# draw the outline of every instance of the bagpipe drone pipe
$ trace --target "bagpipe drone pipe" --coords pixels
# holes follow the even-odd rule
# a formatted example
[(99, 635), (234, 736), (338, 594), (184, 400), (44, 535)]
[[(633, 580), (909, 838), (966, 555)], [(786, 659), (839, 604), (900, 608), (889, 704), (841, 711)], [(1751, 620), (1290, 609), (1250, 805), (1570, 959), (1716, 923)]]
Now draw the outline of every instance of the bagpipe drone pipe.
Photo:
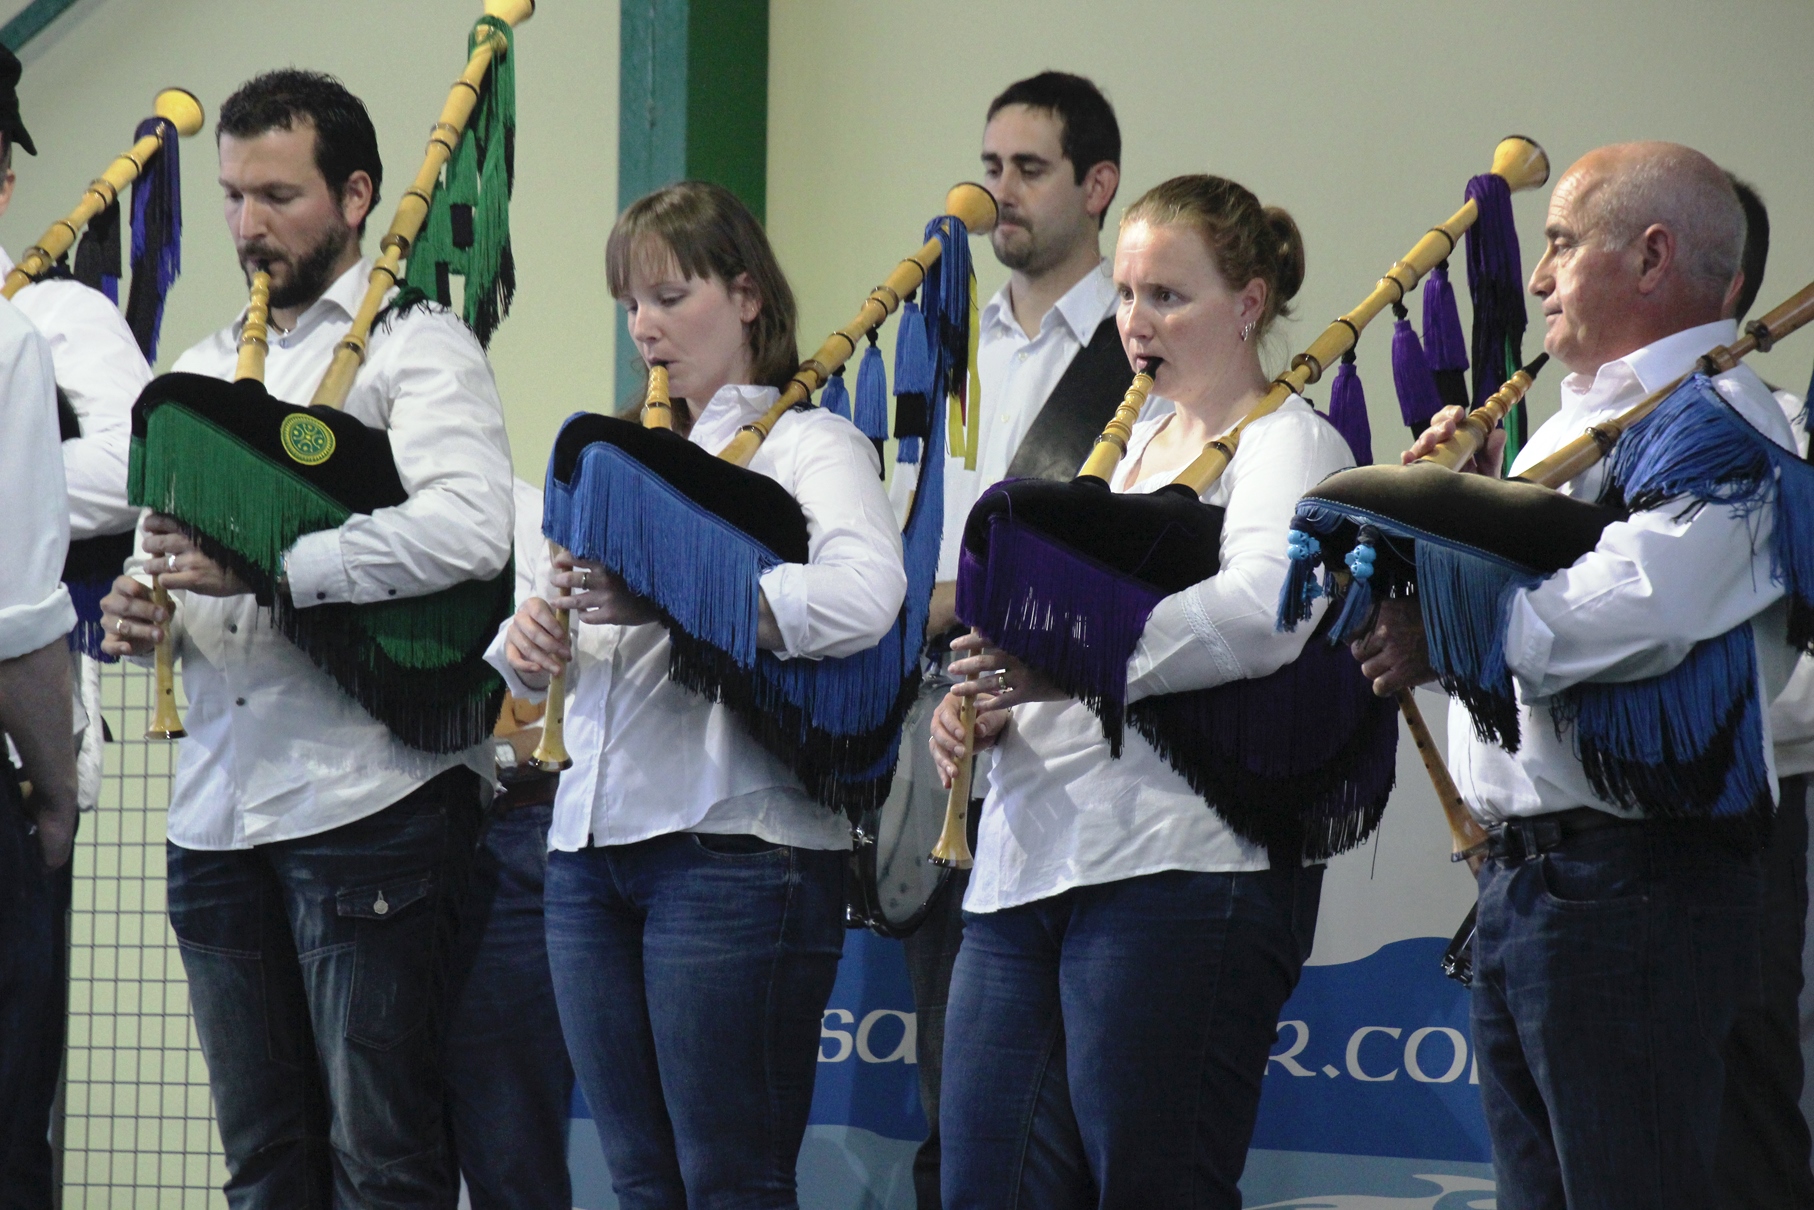
[[(586, 412), (570, 417), (557, 437), (546, 480), (544, 534), (577, 557), (599, 561), (657, 607), (671, 638), (670, 677), (730, 709), (762, 746), (788, 764), (817, 802), (853, 817), (883, 801), (892, 779), (903, 717), (915, 696), (943, 519), (944, 415), (948, 395), (964, 401), (976, 299), (966, 236), (993, 230), (995, 201), (981, 186), (964, 184), (949, 191), (944, 214), (927, 225), (924, 245), (867, 297), (856, 318), (805, 361), (772, 407), (716, 457), (672, 431), (665, 400), (645, 410), (645, 424)], [(823, 406), (842, 412), (848, 405), (840, 376), (844, 363), (869, 339), (857, 390), (859, 426), (874, 439), (882, 437), (886, 388), (872, 334), (898, 308), (903, 314), (896, 341), (897, 434), (914, 433), (925, 443), (920, 477), (902, 536), (909, 589), (897, 622), (874, 648), (843, 658), (781, 660), (756, 646), (760, 578), (770, 567), (809, 561), (809, 525), (799, 505), (775, 480), (746, 468), (761, 442), (790, 408), (810, 408), (812, 392), (827, 386)]]
[[(1218, 573), (1222, 510), (1200, 500), (1233, 460), (1246, 426), (1276, 410), (1347, 354), (1336, 385), (1356, 387), (1350, 353), (1367, 323), (1447, 257), (1481, 210), (1472, 196), (1460, 211), (1425, 235), (1356, 308), (1329, 326), (1272, 386), (1261, 402), (1169, 485), (1152, 494), (1113, 494), (1106, 484), (1125, 447), (1140, 404), (1131, 397), (1071, 483), (1009, 481), (982, 494), (966, 523), (958, 583), (958, 616), (997, 645), (1045, 673), (1099, 716), (1112, 752), (1119, 753), (1127, 725), (1151, 744), (1238, 834), (1273, 851), (1321, 859), (1360, 842), (1379, 820), (1395, 776), (1396, 707), (1376, 696), (1346, 649), (1312, 640), (1295, 661), (1267, 676), (1240, 680), (1209, 689), (1126, 702), (1126, 667), (1152, 611), (1163, 598)], [(1538, 145), (1514, 136), (1496, 147), (1492, 171), (1506, 192), (1535, 187), (1547, 179), (1547, 159)], [(1334, 416), (1352, 446), (1358, 442), (1353, 427)]]
[[(102, 174), (89, 184), (75, 208), (52, 225), (24, 254), (0, 287), (0, 296), (10, 299), (35, 282), (67, 277), (98, 290), (117, 306), (121, 272), (120, 191), (133, 185), (130, 214), (132, 276), (125, 317), (147, 362), (155, 358), (164, 300), (180, 269), (181, 203), (178, 141), (199, 131), (205, 118), (199, 101), (186, 90), (170, 87), (155, 96), (153, 115), (137, 124), (133, 145), (113, 160)], [(92, 657), (113, 662), (101, 652), (100, 601), (133, 552), (133, 533), (129, 530), (71, 540), (62, 576), (76, 609), (78, 622), (70, 637), (71, 647)], [(82, 422), (61, 385), (57, 393), (61, 441), (82, 438)], [(80, 234), (73, 273), (67, 267), (67, 255)]]
[[(308, 406), (275, 400), (260, 381), (263, 362), (265, 274), (256, 273), (235, 382), (191, 374), (166, 374), (149, 383), (134, 408), (129, 499), (177, 520), (206, 552), (245, 579), (280, 631), (403, 743), (429, 752), (458, 752), (489, 735), (503, 696), (503, 683), (481, 657), (513, 606), (513, 573), (509, 566), (489, 580), (463, 582), (427, 595), (367, 604), (332, 603), (297, 609), (279, 588), (284, 553), (303, 534), (339, 527), (350, 517), (404, 504), (410, 493), (397, 472), (387, 432), (367, 426), (343, 410), (375, 325), (427, 301), (432, 286), (445, 304), (449, 271), (465, 274), (464, 318), (483, 344), (509, 305), (511, 288), (508, 213), (514, 128), (514, 28), (533, 13), (533, 0), (489, 0), (469, 38), (467, 66), (447, 97), (418, 172), (381, 243), (360, 307)], [(448, 248), (435, 235), (444, 229), (460, 235)], [(392, 297), (408, 258), (408, 287)]]
[[(1410, 597), (1419, 603), (1431, 664), (1444, 688), (1467, 706), (1477, 736), (1515, 752), (1520, 744), (1519, 710), (1503, 642), (1514, 591), (1535, 586), (1595, 548), (1605, 527), (1641, 510), (1679, 504), (1685, 516), (1700, 508), (1776, 509), (1769, 537), (1772, 579), (1788, 591), (1790, 642), (1802, 651), (1814, 650), (1814, 544), (1808, 520), (1814, 503), (1814, 468), (1754, 428), (1720, 393), (1714, 379), (1814, 318), (1814, 284), (1748, 327), (1742, 338), (1701, 358), (1695, 370), (1509, 480), (1453, 472), (1475, 454), (1504, 412), (1489, 402), (1438, 452), (1413, 466), (1359, 468), (1332, 476), (1302, 499), (1293, 522), (1292, 572), (1281, 595), (1280, 625), (1303, 619), (1317, 594), (1332, 595), (1338, 634), (1365, 620), (1377, 600)], [(1763, 711), (1751, 625), (1699, 642), (1672, 672), (1630, 682), (1582, 682), (1543, 702), (1559, 735), (1572, 728), (1572, 742), (1597, 795), (1651, 818), (1705, 820), (1749, 830), (1768, 820), (1773, 799), (1762, 747)], [(1575, 499), (1556, 490), (1602, 459), (1609, 463), (1600, 499)]]

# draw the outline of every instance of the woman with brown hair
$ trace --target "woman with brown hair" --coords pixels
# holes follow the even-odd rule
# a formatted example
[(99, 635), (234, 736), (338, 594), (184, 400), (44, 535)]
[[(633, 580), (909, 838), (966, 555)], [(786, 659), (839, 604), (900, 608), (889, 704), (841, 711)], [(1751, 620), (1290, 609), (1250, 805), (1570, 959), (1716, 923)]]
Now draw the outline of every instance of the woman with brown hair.
[[(974, 637), (958, 640), (953, 674), (977, 676), (941, 703), (930, 746), (947, 776), (964, 754), (958, 705), (966, 694), (978, 695), (977, 747), (996, 750), (965, 907), (965, 935), (951, 983), (941, 1116), (945, 1207), (1239, 1207), (1238, 1186), (1278, 1012), (1294, 986), (1313, 937), (1323, 869), (1244, 840), (1131, 728), (1116, 759), (1094, 714), (1014, 658)], [(1255, 406), (1269, 387), (1258, 346), (1303, 281), (1303, 242), (1290, 216), (1222, 177), (1188, 176), (1166, 181), (1133, 204), (1123, 217), (1114, 262), (1120, 335), (1129, 358), (1156, 362), (1155, 388), (1111, 485), (1116, 492), (1154, 492)], [(1297, 658), (1311, 628), (1280, 634), (1273, 617), (1286, 570), (1286, 531), (1300, 494), (1353, 459), (1342, 436), (1297, 396), (1247, 429), (1232, 464), (1202, 499), (1225, 509), (1218, 574), (1158, 604), (1128, 665), (1127, 700), (1206, 688), (1271, 673)]]
[[(542, 575), (549, 593), (525, 602), (488, 653), (518, 695), (539, 697), (554, 673), (566, 669), (566, 742), (574, 761), (557, 790), (546, 891), (548, 945), (564, 1033), (623, 1207), (795, 1206), (794, 1175), (816, 1075), (821, 1020), (843, 945), (843, 878), (849, 823), (811, 800), (785, 765), (758, 745), (727, 708), (668, 679), (669, 639), (655, 609), (599, 564), (561, 554)], [(794, 298), (759, 223), (733, 195), (717, 185), (685, 181), (638, 200), (618, 220), (607, 245), (608, 280), (645, 364), (667, 367), (677, 431), (713, 454), (770, 407), (797, 364)], [(749, 465), (787, 488), (807, 515), (810, 562), (779, 565), (761, 576), (759, 645), (784, 659), (851, 655), (874, 645), (895, 622), (906, 590), (901, 544), (873, 445), (851, 422), (817, 408), (787, 412)], [(555, 618), (563, 608), (585, 623), (566, 639)], [(692, 557), (677, 534), (673, 558)]]

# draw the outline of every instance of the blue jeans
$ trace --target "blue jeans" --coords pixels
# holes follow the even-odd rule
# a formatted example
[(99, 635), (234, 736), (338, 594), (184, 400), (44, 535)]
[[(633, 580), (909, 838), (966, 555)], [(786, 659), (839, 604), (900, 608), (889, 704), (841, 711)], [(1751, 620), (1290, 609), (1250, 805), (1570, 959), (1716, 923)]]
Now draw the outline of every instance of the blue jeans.
[(0, 736), (0, 1210), (51, 1210), (57, 1184), (49, 1133), (64, 1045), (67, 993), (67, 915), (70, 903), (72, 862), (53, 874), (45, 869), (36, 835), (30, 833), (15, 777)]
[(1153, 1210), (1186, 1207), (1239, 1208), (1238, 1183), (1256, 1118), (1267, 1056), (1276, 1038), (1277, 1018), (1311, 949), (1324, 870), (1319, 866), (1237, 874), (1166, 872), (1075, 889), (1031, 904), (989, 913), (968, 913), (951, 987), (941, 1109), (943, 1203), (947, 1210), (1061, 1210), (1089, 1206)]
[(568, 1210), (572, 1205), (566, 1148), (573, 1076), (558, 1018), (544, 928), (543, 889), (547, 865), (546, 838), (553, 808), (547, 804), (519, 808), (492, 820), (478, 854), (468, 894), (463, 905), (445, 1050), (445, 1068), (456, 1153), (474, 1210)]
[(1489, 859), (1481, 869), (1471, 1015), (1483, 1104), (1492, 1141), (1501, 1210), (1704, 1210), (1718, 1204), (1714, 1175), (1724, 1076), (1721, 1050), (1737, 1013), (1759, 999), (1760, 874), (1757, 857), (1687, 825), (1650, 824), (1588, 831), (1527, 862)]
[(194, 1019), (208, 1068), (229, 1179), (224, 1190), (234, 1210), (298, 1207), (451, 1208), (457, 1191), (446, 1139), (440, 1060), (443, 984), (458, 901), (470, 867), (481, 821), (478, 777), (463, 767), (447, 771), (376, 814), (317, 835), (235, 851), (199, 851), (168, 845), (168, 909), (190, 984)]
[(805, 1130), (817, 1068), (821, 1022), (842, 951), (845, 853), (774, 846), (753, 837), (674, 833), (634, 844), (550, 853), (546, 900), (549, 950), (564, 1033), (624, 1210), (795, 1207), (795, 1165)]

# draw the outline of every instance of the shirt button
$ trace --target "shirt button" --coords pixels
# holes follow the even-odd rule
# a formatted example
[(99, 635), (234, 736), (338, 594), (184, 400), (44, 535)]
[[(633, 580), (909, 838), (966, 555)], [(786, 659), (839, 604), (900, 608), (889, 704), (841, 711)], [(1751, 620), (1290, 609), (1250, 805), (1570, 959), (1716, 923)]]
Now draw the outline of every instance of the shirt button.
[(229, 623), (228, 627), (229, 633), (237, 634), (237, 624), (233, 623)]
[(235, 704), (238, 706), (243, 707), (248, 703), (244, 697), (239, 697), (235, 699)]
[(325, 600), (326, 596), (325, 592), (318, 592), (316, 595), (318, 601), (321, 600)]
[(387, 595), (394, 598), (397, 594), (397, 590), (393, 589), (389, 589)]

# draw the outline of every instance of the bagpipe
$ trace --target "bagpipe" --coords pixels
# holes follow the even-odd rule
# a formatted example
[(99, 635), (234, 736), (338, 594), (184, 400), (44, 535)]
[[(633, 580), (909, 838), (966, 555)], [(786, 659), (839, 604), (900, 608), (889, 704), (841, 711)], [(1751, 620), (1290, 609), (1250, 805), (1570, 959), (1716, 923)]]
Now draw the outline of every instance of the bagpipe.
[[(785, 762), (817, 802), (855, 817), (887, 796), (900, 740), (901, 722), (916, 693), (942, 520), (946, 396), (966, 400), (975, 300), (967, 237), (994, 229), (996, 202), (982, 187), (963, 183), (948, 192), (944, 214), (927, 224), (924, 244), (867, 296), (856, 317), (805, 360), (768, 412), (742, 429), (716, 458), (672, 431), (666, 407), (645, 407), (644, 423), (580, 412), (567, 420), (555, 442), (546, 480), (544, 534), (576, 556), (600, 562), (655, 605), (670, 636), (670, 678), (729, 708), (759, 744)], [(924, 443), (924, 466), (902, 535), (909, 590), (897, 622), (875, 647), (850, 657), (782, 660), (756, 646), (761, 577), (770, 567), (809, 559), (807, 521), (799, 505), (776, 481), (746, 467), (779, 418), (825, 387), (821, 407), (850, 415), (841, 369), (866, 339), (871, 343), (859, 371), (855, 420), (872, 439), (886, 437), (886, 382), (873, 334), (897, 309), (903, 314), (896, 341), (896, 432)]]
[[(966, 523), (957, 588), (957, 615), (999, 647), (1041, 671), (1098, 716), (1112, 753), (1118, 755), (1130, 724), (1237, 833), (1276, 854), (1321, 859), (1359, 843), (1377, 823), (1394, 780), (1397, 727), (1393, 702), (1376, 698), (1347, 650), (1309, 641), (1298, 658), (1272, 674), (1202, 690), (1126, 702), (1126, 665), (1159, 601), (1217, 574), (1223, 510), (1200, 500), (1235, 458), (1243, 433), (1342, 360), (1330, 417), (1354, 447), (1365, 430), (1364, 398), (1356, 433), (1352, 413), (1359, 393), (1351, 353), (1366, 325), (1388, 305), (1395, 305), (1454, 250), (1486, 204), (1472, 196), (1448, 221), (1430, 230), (1377, 284), (1361, 304), (1333, 323), (1279, 376), (1259, 403), (1165, 487), (1151, 494), (1112, 494), (1107, 482), (1126, 448), (1137, 406), (1131, 393), (1073, 482), (1008, 481), (982, 494)], [(1492, 159), (1498, 197), (1547, 180), (1548, 159), (1534, 142), (1514, 136), (1500, 142)], [(961, 862), (961, 818), (948, 821), (942, 856)]]
[[(130, 183), (131, 281), (125, 317), (147, 361), (155, 359), (165, 297), (180, 270), (181, 202), (178, 139), (195, 135), (205, 122), (202, 106), (192, 93), (171, 87), (156, 94), (152, 116), (138, 123), (131, 148), (117, 156), (88, 186), (73, 211), (56, 221), (22, 256), (0, 287), (0, 296), (10, 300), (32, 283), (66, 276), (101, 291), (117, 306), (121, 273), (120, 194)], [(96, 659), (113, 660), (101, 652), (100, 601), (133, 552), (131, 530), (71, 541), (62, 575), (79, 617), (70, 640), (72, 647)], [(60, 388), (58, 392), (60, 436), (65, 441), (82, 436), (80, 419)], [(72, 246), (76, 253), (73, 273), (65, 267)]]
[[(398, 204), (353, 323), (307, 407), (273, 399), (255, 375), (230, 382), (195, 374), (165, 374), (149, 384), (134, 407), (129, 500), (175, 518), (206, 552), (246, 580), (280, 631), (404, 744), (431, 752), (456, 752), (486, 739), (503, 697), (503, 683), (481, 657), (513, 606), (513, 572), (509, 566), (492, 579), (467, 581), (425, 596), (360, 605), (337, 603), (297, 609), (279, 589), (283, 555), (299, 537), (408, 500), (385, 431), (368, 427), (343, 411), (375, 324), (436, 296), (445, 306), (452, 272), (465, 276), (463, 317), (484, 344), (507, 309), (514, 286), (508, 227), (515, 122), (513, 28), (533, 15), (533, 0), (489, 0), (468, 41), (468, 61), (435, 122), (420, 169)], [(405, 287), (386, 307), (386, 298), (399, 283)]]
[[(1720, 397), (1712, 379), (1814, 319), (1814, 284), (1745, 329), (1743, 337), (1700, 358), (1695, 370), (1610, 420), (1602, 422), (1510, 480), (1453, 472), (1481, 447), (1501, 413), (1482, 408), (1436, 453), (1411, 466), (1361, 468), (1334, 475), (1302, 499), (1293, 522), (1292, 571), (1280, 598), (1280, 625), (1302, 620), (1315, 596), (1328, 592), (1341, 608), (1337, 634), (1366, 618), (1380, 599), (1413, 598), (1419, 603), (1432, 666), (1442, 686), (1466, 706), (1477, 736), (1515, 753), (1520, 743), (1518, 702), (1505, 660), (1504, 635), (1514, 590), (1532, 587), (1595, 549), (1606, 526), (1671, 501), (1686, 508), (1778, 509), (1770, 535), (1771, 576), (1789, 592), (1789, 642), (1802, 651), (1814, 650), (1814, 552), (1804, 511), (1814, 504), (1814, 468), (1761, 433)], [(1773, 797), (1762, 747), (1763, 713), (1751, 627), (1748, 623), (1696, 644), (1678, 667), (1660, 676), (1619, 683), (1582, 682), (1547, 701), (1558, 735), (1567, 729), (1593, 789), (1603, 799), (1652, 818), (1707, 821), (1751, 834), (1768, 823)], [(1608, 460), (1605, 488), (1596, 500), (1577, 499), (1556, 490), (1602, 460)]]

